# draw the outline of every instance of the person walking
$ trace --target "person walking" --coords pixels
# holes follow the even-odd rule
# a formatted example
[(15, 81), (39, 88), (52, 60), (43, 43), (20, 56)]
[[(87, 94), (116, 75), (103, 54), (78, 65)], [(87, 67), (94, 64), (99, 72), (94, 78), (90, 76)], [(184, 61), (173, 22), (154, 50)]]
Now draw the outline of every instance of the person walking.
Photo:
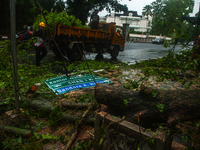
[(92, 14), (90, 19), (91, 29), (98, 29), (99, 21), (99, 16), (96, 14), (98, 14), (98, 10), (94, 10), (96, 11)]
[[(36, 66), (40, 66), (40, 62), (47, 54), (46, 48), (44, 46), (45, 37), (44, 36), (43, 31), (45, 27), (45, 26), (44, 22), (40, 22), (39, 25), (39, 29), (38, 29), (33, 33), (33, 37), (36, 37), (36, 43), (34, 43), (35, 48), (36, 52)], [(40, 54), (41, 53), (43, 54)]]

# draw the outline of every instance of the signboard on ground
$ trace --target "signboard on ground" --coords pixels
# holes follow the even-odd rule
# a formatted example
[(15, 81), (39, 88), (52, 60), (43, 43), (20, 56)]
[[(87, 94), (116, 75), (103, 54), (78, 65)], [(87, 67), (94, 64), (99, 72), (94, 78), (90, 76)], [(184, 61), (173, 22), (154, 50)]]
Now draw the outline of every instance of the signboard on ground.
[[(101, 83), (108, 84), (113, 83), (112, 81), (106, 78), (99, 77), (94, 75), (86, 74), (86, 75), (70, 77), (69, 79), (67, 76), (61, 76), (45, 80), (45, 82), (49, 88), (53, 90), (56, 94), (63, 94), (69, 91), (75, 90), (83, 88), (94, 87), (96, 82), (97, 83)], [(95, 82), (94, 81), (93, 78), (95, 79)]]

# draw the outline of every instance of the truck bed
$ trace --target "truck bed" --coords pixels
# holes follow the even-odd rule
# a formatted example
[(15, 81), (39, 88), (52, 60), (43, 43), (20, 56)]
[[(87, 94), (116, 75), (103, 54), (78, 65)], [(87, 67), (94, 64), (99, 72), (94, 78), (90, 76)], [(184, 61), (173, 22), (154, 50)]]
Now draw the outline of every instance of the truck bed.
[(105, 25), (103, 25), (101, 29), (95, 30), (97, 29), (90, 29), (78, 27), (73, 27), (61, 25), (57, 25), (55, 33), (55, 38), (60, 40), (75, 41), (81, 41), (95, 43), (104, 43), (110, 40), (110, 36), (111, 32), (107, 31), (104, 31), (109, 28)]

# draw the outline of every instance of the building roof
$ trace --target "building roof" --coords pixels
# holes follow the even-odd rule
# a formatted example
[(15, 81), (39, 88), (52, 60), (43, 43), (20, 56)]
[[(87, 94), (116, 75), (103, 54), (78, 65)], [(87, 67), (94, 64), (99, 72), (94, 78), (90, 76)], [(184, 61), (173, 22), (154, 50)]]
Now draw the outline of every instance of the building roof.
[[(137, 15), (137, 11), (127, 11), (122, 14), (115, 13), (115, 16), (131, 16), (128, 14), (132, 13), (132, 17), (141, 17), (142, 19), (142, 16), (141, 15)], [(111, 14), (107, 15), (105, 16), (111, 16)]]

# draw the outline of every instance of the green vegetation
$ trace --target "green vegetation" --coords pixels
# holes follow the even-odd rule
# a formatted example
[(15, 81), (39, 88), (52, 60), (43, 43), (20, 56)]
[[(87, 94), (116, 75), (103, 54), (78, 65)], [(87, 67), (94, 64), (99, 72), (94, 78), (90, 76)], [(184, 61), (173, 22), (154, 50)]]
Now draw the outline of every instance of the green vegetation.
[[(48, 24), (52, 33), (54, 33), (56, 23), (58, 23), (62, 25), (77, 27), (88, 28), (90, 27), (82, 26), (82, 24), (80, 20), (75, 18), (75, 17), (71, 15), (70, 16), (65, 12), (67, 11), (63, 11), (59, 13), (55, 12), (49, 12), (51, 13), (44, 12), (46, 15), (44, 19), (43, 15), (38, 15), (38, 16), (34, 24), (33, 25), (33, 30), (35, 30), (39, 28), (39, 24), (40, 22), (44, 22), (46, 25), (46, 27), (48, 22)], [(45, 30), (48, 30), (48, 28), (45, 28)], [(45, 19), (46, 17), (46, 21)], [(46, 22), (47, 20), (47, 23)]]
[(143, 32), (131, 30), (130, 29), (129, 33), (134, 34), (144, 34), (145, 36), (146, 32)]
[[(152, 18), (152, 21), (150, 34), (153, 35), (160, 35), (160, 34), (171, 37), (175, 37), (180, 36), (177, 38), (180, 38), (184, 40), (188, 39), (194, 41), (194, 37), (196, 36), (197, 37), (199, 35), (196, 35), (197, 27), (190, 26), (190, 25), (185, 19), (184, 21), (184, 17), (189, 17), (189, 13), (192, 13), (193, 11), (194, 4), (194, 0), (181, 0), (183, 1), (175, 0), (167, 0), (163, 1), (159, 0), (156, 0), (151, 3), (151, 5), (146, 5), (143, 9), (143, 15), (147, 15), (147, 20), (149, 20), (149, 16), (153, 17)], [(190, 30), (187, 29), (190, 28)]]
[[(15, 150), (22, 149), (34, 149), (32, 150), (41, 149), (47, 143), (59, 140), (65, 144), (69, 138), (63, 138), (63, 134), (58, 137), (54, 136), (56, 135), (44, 134), (39, 135), (38, 132), (44, 129), (49, 126), (56, 128), (63, 116), (61, 112), (65, 112), (66, 110), (59, 106), (57, 100), (64, 98), (70, 100), (72, 99), (65, 95), (56, 96), (54, 92), (50, 90), (44, 82), (44, 80), (55, 77), (60, 76), (64, 71), (62, 64), (62, 62), (54, 60), (50, 62), (44, 59), (42, 66), (42, 68), (38, 67), (35, 67), (35, 55), (30, 55), (26, 52), (33, 49), (32, 41), (31, 40), (26, 43), (19, 44), (17, 49), (18, 53), (17, 57), (18, 61), (18, 71), (20, 102), (21, 100), (20, 108), (22, 108), (24, 114), (37, 121), (37, 124), (27, 123), (19, 124), (20, 128), (30, 130), (34, 132), (33, 136), (31, 138), (27, 139), (21, 136), (9, 134), (6, 134), (2, 131), (0, 131), (0, 141), (1, 139), (0, 148), (3, 149), (11, 149)], [(3, 117), (6, 111), (15, 110), (15, 104), (13, 78), (13, 70), (11, 52), (10, 48), (11, 46), (11, 42), (7, 40), (3, 42), (0, 42), (1, 47), (0, 48), (0, 109), (0, 121), (3, 121)], [(34, 99), (40, 99), (44, 100), (48, 102), (52, 102), (55, 108), (49, 115), (48, 113), (40, 110), (35, 110), (28, 107), (28, 103)], [(108, 62), (102, 61), (96, 61), (88, 60), (87, 62), (91, 70), (96, 70), (101, 69), (110, 70), (115, 69), (115, 63)], [(77, 74), (83, 74), (82, 71), (89, 73), (86, 62), (76, 61), (77, 62), (70, 63), (67, 68), (68, 68), (69, 72)], [(93, 102), (93, 94), (88, 94), (80, 95), (76, 98), (75, 102)], [(41, 83), (36, 93), (26, 95), (28, 90), (31, 85), (35, 85), (37, 83)], [(62, 124), (68, 123), (66, 120)], [(42, 118), (46, 120), (46, 122), (43, 121)]]
[[(21, 128), (33, 130), (34, 134), (30, 139), (23, 138), (22, 136), (7, 134), (1, 131), (0, 138), (1, 142), (0, 147), (6, 149), (40, 149), (47, 143), (60, 140), (64, 145), (69, 139), (69, 135), (61, 135), (57, 136), (45, 133), (40, 135), (38, 133), (39, 131), (44, 129), (48, 126), (56, 128), (63, 115), (61, 112), (67, 111), (60, 106), (57, 100), (63, 98), (71, 100), (67, 95), (56, 96), (45, 84), (43, 80), (55, 77), (60, 76), (64, 69), (62, 66), (62, 62), (54, 60), (52, 61), (44, 61), (41, 68), (35, 67), (30, 55), (27, 54), (27, 50), (32, 48), (31, 41), (24, 44), (20, 44), (18, 47), (18, 70), (21, 106), (20, 107), (24, 109), (24, 114), (28, 115), (32, 119), (36, 119), (38, 122), (34, 125), (29, 123), (20, 125)], [(124, 87), (128, 89), (140, 89), (150, 76), (156, 76), (158, 81), (162, 81), (165, 79), (175, 80), (184, 84), (186, 89), (189, 89), (193, 83), (198, 83), (200, 78), (199, 69), (200, 65), (200, 56), (197, 55), (195, 60), (191, 62), (190, 58), (193, 51), (192, 49), (182, 50), (180, 54), (174, 54), (173, 51), (169, 51), (169, 55), (155, 60), (146, 60), (133, 65), (129, 65), (125, 63), (119, 63), (87, 60), (88, 65), (91, 70), (106, 69), (102, 74), (105, 76), (107, 71), (118, 70), (140, 69), (145, 76), (141, 76), (141, 82), (130, 80), (126, 80), (126, 83), (123, 83)], [(0, 94), (0, 111), (3, 115), (6, 111), (15, 109), (14, 104), (14, 96), (13, 75), (12, 60), (10, 48), (10, 41), (5, 41), (0, 43), (1, 46), (0, 51)], [(45, 112), (33, 110), (27, 107), (28, 102), (32, 100), (32, 98), (42, 98), (53, 103), (54, 109), (49, 115)], [(199, 121), (191, 121), (191, 125), (184, 128), (185, 130), (177, 131), (177, 133), (183, 133), (183, 140), (187, 141), (192, 140), (196, 140), (192, 129), (199, 128)], [(82, 74), (82, 71), (89, 73), (86, 62), (78, 61), (68, 64), (68, 69), (70, 73)], [(74, 146), (73, 149), (90, 149), (93, 145), (94, 141), (87, 140), (82, 143), (79, 140), (79, 146)], [(78, 96), (75, 102), (93, 102), (93, 94), (85, 94)], [(30, 97), (26, 93), (29, 87), (36, 83), (41, 83), (39, 90)], [(98, 142), (101, 145), (107, 138), (103, 127), (100, 131), (100, 138)], [(188, 70), (194, 71), (198, 76), (198, 78), (187, 77), (185, 74)], [(166, 105), (162, 104), (158, 104), (157, 109), (162, 113)], [(135, 100), (133, 99), (124, 99), (123, 102), (125, 106), (129, 105), (129, 100)], [(154, 147), (154, 141), (150, 138), (148, 143), (150, 147)], [(156, 97), (157, 93), (153, 91), (151, 96)], [(46, 122), (41, 121), (41, 118), (46, 119)], [(116, 77), (118, 76), (113, 74), (112, 77)], [(26, 101), (22, 101), (22, 99), (26, 99)], [(0, 121), (4, 119), (0, 117)], [(162, 130), (162, 123), (160, 127)], [(180, 76), (181, 73), (184, 76)], [(170, 130), (166, 131), (170, 133)], [(117, 64), (118, 68), (115, 67)]]

